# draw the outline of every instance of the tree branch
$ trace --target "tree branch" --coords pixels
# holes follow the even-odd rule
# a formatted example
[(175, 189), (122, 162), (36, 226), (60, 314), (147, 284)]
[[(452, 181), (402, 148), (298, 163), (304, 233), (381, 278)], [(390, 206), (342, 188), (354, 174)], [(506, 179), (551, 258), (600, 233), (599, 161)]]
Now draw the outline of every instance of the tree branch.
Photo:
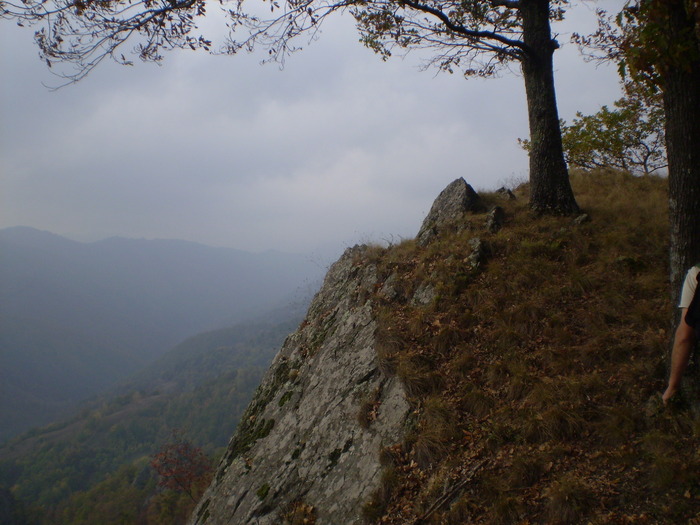
[[(400, 0), (400, 4), (404, 4), (416, 10), (430, 14), (439, 19), (450, 31), (469, 38), (491, 40), (498, 42), (509, 48), (514, 48), (524, 53), (529, 53), (529, 48), (523, 41), (511, 39), (490, 31), (476, 31), (459, 24), (455, 24), (449, 17), (449, 16), (440, 10), (413, 0)], [(516, 59), (521, 59), (521, 53), (517, 52), (512, 52), (507, 49), (499, 48), (499, 50), (506, 53)]]
[(520, 8), (520, 1), (516, 0), (494, 0), (490, 3), (496, 7), (504, 7), (516, 10)]

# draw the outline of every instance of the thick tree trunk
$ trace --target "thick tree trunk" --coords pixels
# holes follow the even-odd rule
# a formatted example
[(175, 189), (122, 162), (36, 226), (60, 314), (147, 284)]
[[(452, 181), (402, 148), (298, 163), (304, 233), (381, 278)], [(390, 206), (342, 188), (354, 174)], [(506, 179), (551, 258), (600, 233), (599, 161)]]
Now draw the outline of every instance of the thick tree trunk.
[(678, 4), (670, 18), (671, 30), (675, 35), (681, 35), (684, 45), (694, 45), (697, 52), (684, 67), (673, 67), (663, 75), (663, 91), (666, 116), (666, 139), (669, 175), (669, 211), (671, 231), (670, 260), (670, 279), (674, 304), (677, 302), (681, 284), (687, 270), (692, 265), (700, 262), (700, 38), (694, 30), (694, 21), (686, 15), (682, 2), (673, 2)]
[(523, 40), (528, 47), (522, 67), (525, 82), (530, 132), (530, 207), (538, 213), (573, 214), (579, 211), (570, 185), (567, 167), (564, 159), (560, 125), (556, 100), (553, 73), (553, 54), (558, 45), (551, 37), (548, 0), (522, 0), (520, 9), (523, 25)]
[[(669, 176), (670, 264), (671, 295), (674, 306), (678, 303), (681, 285), (687, 270), (692, 265), (700, 262), (700, 35), (693, 16), (687, 12), (683, 0), (672, 0), (665, 4), (669, 14), (667, 32), (671, 38), (670, 47), (686, 51), (677, 55), (682, 59), (677, 63), (670, 59), (670, 65), (660, 71), (661, 75), (666, 123), (666, 140)], [(696, 412), (700, 412), (700, 360), (696, 346), (695, 355), (689, 363), (682, 386), (687, 400)], [(679, 315), (674, 311), (673, 322), (678, 323)]]

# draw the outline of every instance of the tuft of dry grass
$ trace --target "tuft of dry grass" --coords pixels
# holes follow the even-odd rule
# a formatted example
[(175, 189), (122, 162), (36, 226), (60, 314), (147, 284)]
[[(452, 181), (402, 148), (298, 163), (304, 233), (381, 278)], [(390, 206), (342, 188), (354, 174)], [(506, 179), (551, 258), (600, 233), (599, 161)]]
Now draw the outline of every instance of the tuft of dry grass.
[(400, 356), (396, 369), (396, 373), (401, 380), (409, 397), (418, 398), (427, 396), (439, 390), (443, 384), (443, 378), (441, 374), (435, 370), (434, 362), (427, 356), (423, 354), (407, 354)]
[(446, 456), (449, 450), (449, 445), (457, 435), (456, 415), (453, 407), (437, 396), (426, 399), (422, 408), (421, 418), (418, 426), (419, 430), (413, 443), (413, 451), (415, 460), (419, 467), (424, 470), (430, 469)]
[(379, 487), (373, 492), (369, 499), (362, 507), (362, 517), (364, 522), (369, 524), (373, 523), (377, 523), (386, 511), (391, 497), (394, 490), (399, 483), (399, 478), (394, 468), (390, 467), (383, 471)]
[(650, 468), (647, 472), (649, 487), (663, 493), (677, 484), (682, 484), (687, 481), (687, 466), (678, 452), (678, 445), (671, 435), (661, 430), (655, 429), (643, 435), (641, 439), (642, 450), (650, 457)]
[(410, 347), (411, 341), (406, 337), (405, 333), (392, 329), (393, 320), (389, 319), (384, 319), (378, 314), (378, 327), (375, 334), (375, 348), (377, 356), (377, 362), (379, 370), (386, 376), (393, 376), (396, 372), (400, 355), (406, 348)]
[(601, 443), (612, 446), (624, 444), (635, 432), (642, 425), (641, 418), (643, 414), (639, 411), (638, 407), (618, 405), (607, 407), (601, 407), (599, 420), (592, 424), (592, 430), (597, 436)]
[(586, 421), (576, 409), (565, 404), (559, 404), (546, 408), (534, 414), (532, 418), (524, 425), (527, 438), (534, 442), (559, 441), (565, 441), (573, 439), (580, 436), (586, 429)]
[(552, 483), (546, 492), (547, 500), (547, 513), (548, 523), (555, 525), (566, 525), (583, 522), (586, 515), (590, 512), (590, 508), (594, 502), (594, 494), (585, 481), (573, 473), (566, 473)]
[(435, 467), (447, 454), (449, 450), (448, 446), (449, 441), (445, 440), (444, 436), (439, 430), (431, 428), (425, 428), (417, 435), (413, 444), (413, 453), (416, 464), (422, 470), (429, 470)]
[(314, 525), (317, 520), (317, 513), (314, 507), (300, 500), (297, 500), (288, 505), (283, 517), (284, 521), (284, 525)]
[(466, 523), (472, 523), (474, 520), (474, 515), (475, 505), (467, 496), (461, 498), (450, 507), (449, 512), (444, 515), (445, 523), (448, 525), (462, 525)]
[(464, 414), (468, 414), (480, 419), (486, 416), (492, 411), (496, 404), (495, 400), (485, 392), (479, 389), (473, 389), (468, 391), (460, 398), (458, 406)]
[(527, 488), (536, 484), (543, 476), (546, 472), (551, 459), (541, 453), (535, 453), (524, 451), (515, 457), (508, 471), (506, 483), (508, 487), (519, 488)]
[(456, 351), (460, 344), (465, 338), (465, 333), (454, 326), (448, 326), (444, 327), (441, 327), (432, 344), (434, 349), (443, 357), (447, 357), (452, 353)]
[(461, 345), (455, 353), (454, 358), (449, 362), (453, 373), (463, 379), (467, 379), (472, 371), (473, 372), (478, 363), (478, 359), (470, 347), (466, 345)]
[(520, 499), (507, 493), (503, 493), (496, 497), (490, 509), (491, 521), (494, 525), (510, 525), (518, 522), (523, 510), (523, 504)]

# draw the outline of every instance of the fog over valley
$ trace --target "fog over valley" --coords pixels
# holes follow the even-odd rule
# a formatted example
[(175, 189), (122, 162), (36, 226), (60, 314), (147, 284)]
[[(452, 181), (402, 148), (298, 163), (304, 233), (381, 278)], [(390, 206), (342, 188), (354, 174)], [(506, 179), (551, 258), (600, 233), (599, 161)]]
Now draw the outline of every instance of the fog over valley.
[(0, 439), (5, 439), (32, 426), (49, 422), (83, 400), (135, 372), (187, 337), (201, 332), (263, 317), (271, 309), (289, 307), (307, 300), (322, 278), (325, 268), (307, 256), (277, 252), (253, 253), (224, 248), (213, 248), (190, 242), (167, 240), (140, 240), (113, 238), (91, 243), (75, 242), (50, 233), (29, 228), (11, 228), (0, 231), (0, 380), (3, 389), (0, 399)]

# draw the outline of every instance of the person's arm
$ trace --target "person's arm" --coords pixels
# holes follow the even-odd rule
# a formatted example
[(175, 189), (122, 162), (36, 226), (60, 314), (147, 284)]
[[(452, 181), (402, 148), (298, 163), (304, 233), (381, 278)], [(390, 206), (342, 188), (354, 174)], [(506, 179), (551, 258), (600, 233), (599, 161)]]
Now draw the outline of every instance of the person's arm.
[(676, 330), (675, 335), (671, 358), (671, 370), (668, 385), (666, 391), (661, 395), (665, 404), (675, 395), (678, 390), (685, 371), (687, 367), (692, 349), (695, 339), (694, 329), (684, 321), (687, 312), (687, 308), (682, 308), (681, 319)]

